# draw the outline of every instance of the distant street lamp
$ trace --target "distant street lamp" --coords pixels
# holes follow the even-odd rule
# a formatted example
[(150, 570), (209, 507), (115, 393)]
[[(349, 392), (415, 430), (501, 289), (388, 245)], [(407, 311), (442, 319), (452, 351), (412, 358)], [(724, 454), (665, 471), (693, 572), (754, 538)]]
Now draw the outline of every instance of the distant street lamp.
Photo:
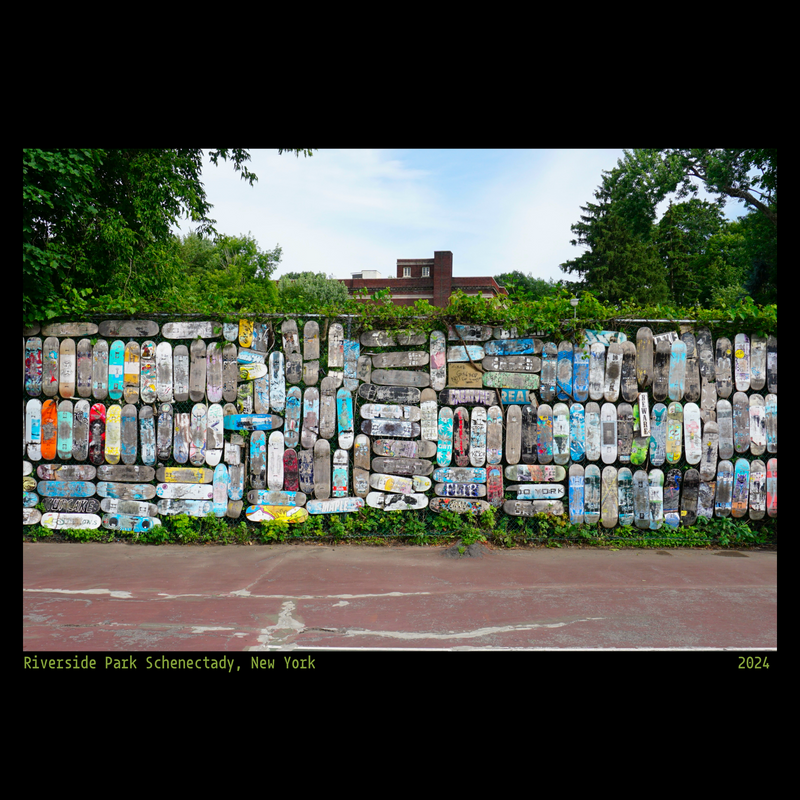
[(574, 310), (574, 319), (576, 318), (577, 310), (577, 306), (579, 302), (579, 298), (574, 297), (569, 300), (569, 301)]

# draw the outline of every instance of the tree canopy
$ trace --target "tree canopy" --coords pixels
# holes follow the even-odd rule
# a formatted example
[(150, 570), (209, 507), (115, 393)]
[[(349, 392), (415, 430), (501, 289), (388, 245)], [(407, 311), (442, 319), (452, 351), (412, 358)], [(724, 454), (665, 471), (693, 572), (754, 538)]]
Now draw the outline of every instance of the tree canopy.
[[(586, 290), (609, 302), (628, 300), (638, 303), (672, 303), (683, 306), (733, 303), (746, 294), (763, 304), (777, 301), (777, 150), (626, 150), (614, 169), (604, 172), (593, 201), (581, 207), (581, 217), (573, 226), (573, 245), (587, 248), (581, 255), (562, 264), (560, 269), (577, 277), (571, 288), (575, 291)], [(721, 211), (727, 199), (740, 199), (748, 210), (739, 221), (726, 220)], [(657, 223), (657, 206), (669, 197), (670, 205)], [(697, 196), (702, 186), (713, 200), (702, 200)]]
[[(212, 207), (201, 181), (204, 150), (195, 149), (57, 149), (53, 150), (23, 149), (23, 320), (46, 319), (66, 313), (79, 312), (99, 305), (159, 297), (180, 282), (180, 242), (173, 233), (179, 219), (191, 220), (199, 237), (214, 236), (214, 221), (210, 216)], [(248, 167), (249, 151), (241, 149), (216, 149), (207, 152), (212, 164), (227, 160), (251, 186), (258, 178)], [(297, 154), (312, 155), (310, 150), (291, 150)]]

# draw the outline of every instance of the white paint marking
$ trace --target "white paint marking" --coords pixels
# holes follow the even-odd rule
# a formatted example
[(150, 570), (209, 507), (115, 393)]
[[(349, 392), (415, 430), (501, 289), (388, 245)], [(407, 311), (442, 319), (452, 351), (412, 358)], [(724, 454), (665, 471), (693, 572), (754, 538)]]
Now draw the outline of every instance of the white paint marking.
[(133, 595), (129, 592), (104, 589), (71, 590), (50, 588), (40, 589), (31, 589), (24, 588), (23, 592), (57, 593), (79, 595), (85, 594), (102, 595), (108, 595), (115, 598), (122, 599), (132, 599)]

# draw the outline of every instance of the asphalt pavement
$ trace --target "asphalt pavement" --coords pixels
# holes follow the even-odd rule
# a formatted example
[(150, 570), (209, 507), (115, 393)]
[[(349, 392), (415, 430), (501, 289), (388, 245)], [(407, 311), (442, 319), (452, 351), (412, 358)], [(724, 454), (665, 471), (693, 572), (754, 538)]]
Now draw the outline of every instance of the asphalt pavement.
[(318, 545), (212, 546), (140, 546), (121, 544), (23, 543), (23, 652), (136, 652), (284, 653), (344, 650), (640, 650), (707, 649), (745, 651), (777, 649), (777, 551), (601, 549), (556, 548), (492, 550), (482, 547), (474, 558), (443, 547)]

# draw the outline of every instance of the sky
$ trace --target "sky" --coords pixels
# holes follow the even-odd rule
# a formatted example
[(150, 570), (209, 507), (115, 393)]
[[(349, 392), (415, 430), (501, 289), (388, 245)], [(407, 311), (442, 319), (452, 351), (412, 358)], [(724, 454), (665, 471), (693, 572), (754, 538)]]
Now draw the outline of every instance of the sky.
[[(395, 276), (397, 259), (432, 258), (435, 250), (452, 250), (454, 276), (492, 276), (516, 270), (547, 280), (567, 277), (558, 265), (581, 254), (582, 248), (572, 246), (570, 226), (579, 220), (582, 206), (593, 199), (604, 170), (611, 170), (623, 155), (622, 149), (435, 150), (413, 149), (316, 150), (311, 157), (273, 150), (252, 150), (248, 167), (259, 177), (252, 187), (227, 162), (206, 165), (201, 174), (218, 232), (229, 235), (252, 234), (263, 251), (282, 247), (282, 260), (272, 279), (289, 272), (322, 272), (340, 279), (365, 269), (380, 271), (385, 278)], [(192, 227), (186, 222), (180, 232), (187, 233)]]

